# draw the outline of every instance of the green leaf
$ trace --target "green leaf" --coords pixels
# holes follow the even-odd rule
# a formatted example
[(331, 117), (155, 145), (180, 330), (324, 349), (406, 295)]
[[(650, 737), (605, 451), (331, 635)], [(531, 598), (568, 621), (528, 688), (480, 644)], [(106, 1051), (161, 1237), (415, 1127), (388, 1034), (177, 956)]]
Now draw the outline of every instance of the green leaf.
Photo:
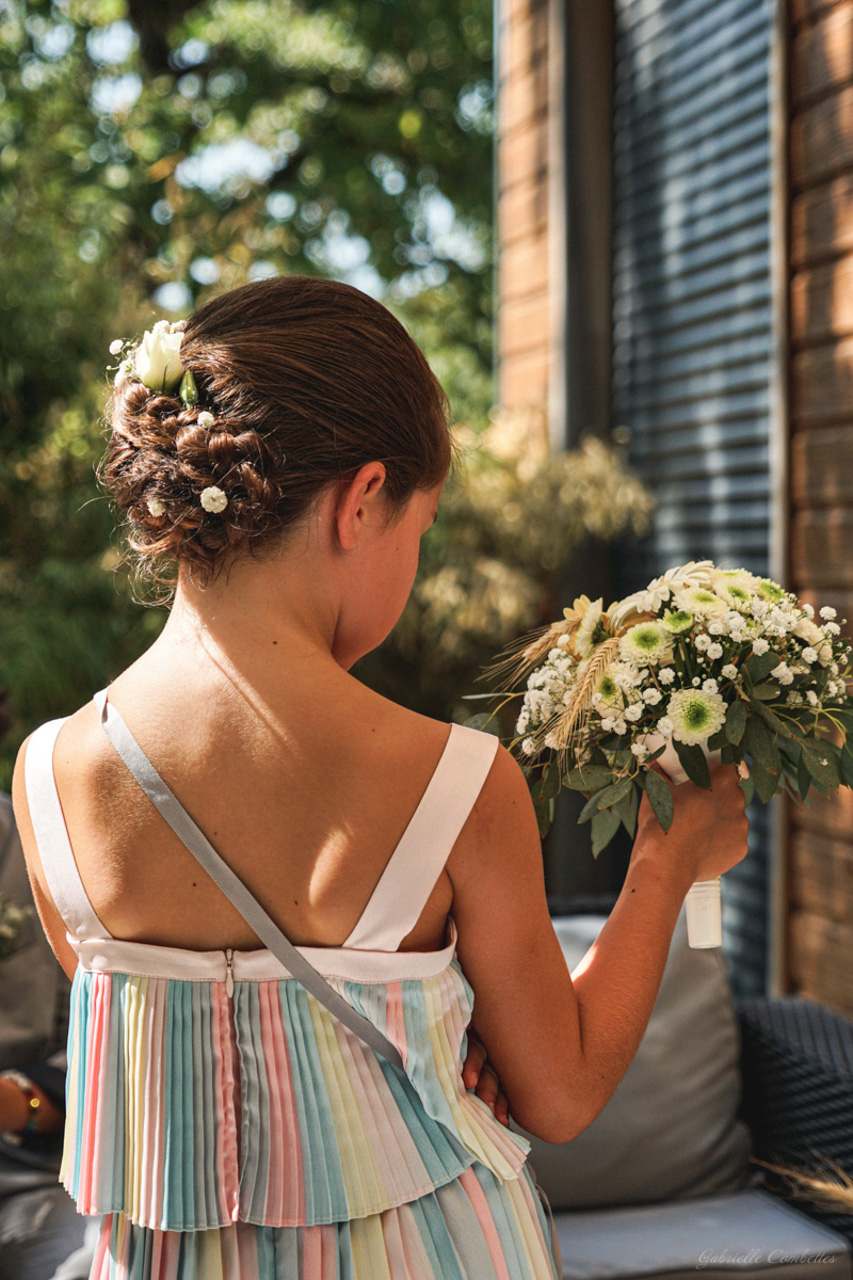
[(537, 819), (540, 837), (544, 838), (549, 831), (553, 815), (553, 801), (549, 800), (542, 792), (542, 783), (540, 779), (531, 790), (531, 794)]
[(708, 739), (706, 744), (709, 751), (721, 751), (726, 745), (728, 740), (725, 731), (725, 726), (714, 734)]
[(599, 854), (607, 845), (614, 836), (620, 825), (621, 819), (619, 813), (614, 809), (606, 809), (596, 813), (591, 822), (591, 840), (593, 857), (597, 858)]
[(500, 737), (500, 732), (498, 722), (496, 717), (493, 713), (484, 712), (478, 713), (464, 721), (464, 726), (491, 733), (493, 736)]
[(771, 682), (766, 682), (754, 687), (751, 692), (751, 698), (763, 702), (777, 700), (781, 692), (779, 686)]
[(611, 784), (614, 780), (612, 770), (601, 765), (587, 764), (572, 770), (565, 780), (564, 785), (570, 789), (584, 792), (588, 794)]
[(752, 711), (762, 719), (775, 734), (780, 735), (785, 738), (790, 738), (792, 735), (786, 724), (769, 708), (759, 701), (750, 700), (750, 706)]
[(704, 789), (711, 790), (711, 785), (710, 771), (707, 759), (702, 749), (697, 745), (687, 745), (676, 740), (672, 740), (682, 767), (690, 780)]
[(835, 789), (839, 784), (839, 771), (831, 748), (831, 744), (823, 742), (816, 742), (812, 739), (804, 739), (801, 744), (802, 752), (802, 759), (809, 774), (814, 782), (829, 789)]
[(798, 765), (797, 772), (798, 787), (801, 801), (805, 802), (812, 784), (812, 780), (801, 755)]
[(746, 672), (753, 685), (759, 684), (778, 666), (781, 660), (777, 654), (772, 651), (762, 655), (752, 655), (741, 668)]
[(598, 810), (609, 809), (627, 797), (633, 788), (634, 783), (632, 778), (625, 777), (599, 792), (596, 798), (596, 806)]
[(637, 819), (640, 797), (640, 791), (636, 785), (631, 788), (631, 793), (613, 807), (613, 812), (617, 813), (629, 836), (633, 838), (636, 832)]
[(724, 729), (726, 737), (731, 744), (735, 745), (739, 744), (743, 736), (747, 720), (746, 704), (739, 698), (730, 705), (727, 711)]
[(761, 800), (766, 803), (775, 794), (779, 784), (779, 776), (766, 768), (756, 760), (753, 764), (751, 776), (756, 792)]
[(674, 806), (671, 786), (655, 770), (648, 770), (643, 777), (643, 785), (652, 808), (663, 830), (668, 831), (672, 823), (674, 814)]
[(755, 785), (751, 774), (750, 777), (741, 780), (739, 784), (745, 795), (747, 805), (751, 803), (753, 799), (755, 790)]
[(840, 757), (840, 770), (843, 783), (849, 787), (853, 787), (853, 747), (849, 739), (846, 739), (842, 749)]
[(554, 759), (550, 763), (544, 772), (542, 780), (542, 793), (547, 799), (551, 800), (556, 799), (561, 789), (561, 775), (558, 760)]
[[(748, 725), (749, 741), (748, 748), (752, 754), (755, 765), (772, 775), (778, 775), (779, 769), (778, 758), (768, 726), (760, 717), (756, 716), (751, 719)], [(756, 782), (756, 788), (761, 795), (761, 790)]]
[(598, 801), (600, 796), (610, 788), (608, 787), (602, 788), (589, 798), (581, 811), (577, 821), (580, 826), (589, 821), (599, 809)]

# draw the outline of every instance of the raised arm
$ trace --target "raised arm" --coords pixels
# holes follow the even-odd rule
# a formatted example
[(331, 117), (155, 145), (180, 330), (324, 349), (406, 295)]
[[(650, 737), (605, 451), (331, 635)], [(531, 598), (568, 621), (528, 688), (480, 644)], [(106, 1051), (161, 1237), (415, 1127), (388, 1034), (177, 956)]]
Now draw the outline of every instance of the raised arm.
[(452, 910), (459, 932), (458, 955), (475, 997), (473, 1025), (499, 1075), (514, 1119), (529, 1131), (551, 1142), (568, 1141), (589, 1125), (613, 1094), (639, 1045), (658, 992), (678, 914), (691, 883), (720, 874), (745, 857), (747, 830), (743, 798), (733, 766), (715, 770), (711, 794), (687, 782), (677, 788), (675, 818), (668, 834), (663, 834), (644, 799), (640, 810), (638, 832), (623, 889), (602, 931), (571, 978), (547, 911), (539, 834), (528, 787), (519, 765), (500, 747), (491, 771), (447, 866), (454, 890)]

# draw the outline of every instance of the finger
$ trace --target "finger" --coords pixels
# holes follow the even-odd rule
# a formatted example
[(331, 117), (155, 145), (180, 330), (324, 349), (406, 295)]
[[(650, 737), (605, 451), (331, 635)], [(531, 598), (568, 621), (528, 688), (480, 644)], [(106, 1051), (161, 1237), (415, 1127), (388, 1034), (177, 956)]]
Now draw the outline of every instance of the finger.
[(509, 1117), (508, 1100), (503, 1092), (500, 1089), (497, 1095), (495, 1110), (494, 1113), (496, 1117), (505, 1127), (509, 1127)]
[(478, 1081), (487, 1057), (485, 1047), (475, 1035), (469, 1033), (467, 1051), (462, 1073), (463, 1082), (468, 1089), (474, 1088)]
[(494, 1070), (490, 1065), (486, 1064), (481, 1073), (475, 1090), (476, 1095), (494, 1112), (499, 1088), (498, 1078)]

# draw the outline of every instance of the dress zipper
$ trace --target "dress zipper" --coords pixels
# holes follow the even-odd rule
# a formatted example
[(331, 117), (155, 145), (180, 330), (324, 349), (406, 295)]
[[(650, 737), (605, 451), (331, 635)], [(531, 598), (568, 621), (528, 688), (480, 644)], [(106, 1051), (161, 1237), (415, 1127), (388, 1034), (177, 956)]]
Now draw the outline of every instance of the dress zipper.
[(233, 998), (234, 989), (233, 966), (233, 949), (229, 948), (225, 952), (227, 969), (226, 972), (226, 993), (229, 998)]

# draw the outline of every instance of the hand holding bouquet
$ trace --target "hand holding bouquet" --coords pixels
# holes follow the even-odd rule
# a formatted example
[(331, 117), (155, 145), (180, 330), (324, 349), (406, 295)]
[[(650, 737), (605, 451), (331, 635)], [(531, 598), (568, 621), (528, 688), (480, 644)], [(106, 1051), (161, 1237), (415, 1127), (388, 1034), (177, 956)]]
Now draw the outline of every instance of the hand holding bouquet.
[(636, 594), (607, 608), (582, 596), (562, 618), (489, 670), (511, 686), (500, 691), (510, 698), (522, 692), (519, 683), (526, 678), (516, 738), (528, 774), (542, 768), (532, 791), (543, 835), (549, 827), (556, 795), (565, 786), (589, 797), (578, 821), (591, 821), (593, 854), (597, 856), (622, 825), (634, 835), (641, 791), (645, 793), (662, 828), (667, 831), (673, 820), (673, 792), (666, 778), (650, 767), (655, 760), (677, 760), (687, 778), (710, 790), (708, 753), (719, 752), (722, 762), (741, 766), (744, 792), (768, 801), (780, 788), (804, 801), (812, 786), (825, 795), (842, 784), (853, 786), (853, 749), (845, 735), (853, 710), (847, 688), (851, 652), (830, 607), (816, 612), (770, 580), (741, 569), (719, 569), (709, 560), (674, 568)]

